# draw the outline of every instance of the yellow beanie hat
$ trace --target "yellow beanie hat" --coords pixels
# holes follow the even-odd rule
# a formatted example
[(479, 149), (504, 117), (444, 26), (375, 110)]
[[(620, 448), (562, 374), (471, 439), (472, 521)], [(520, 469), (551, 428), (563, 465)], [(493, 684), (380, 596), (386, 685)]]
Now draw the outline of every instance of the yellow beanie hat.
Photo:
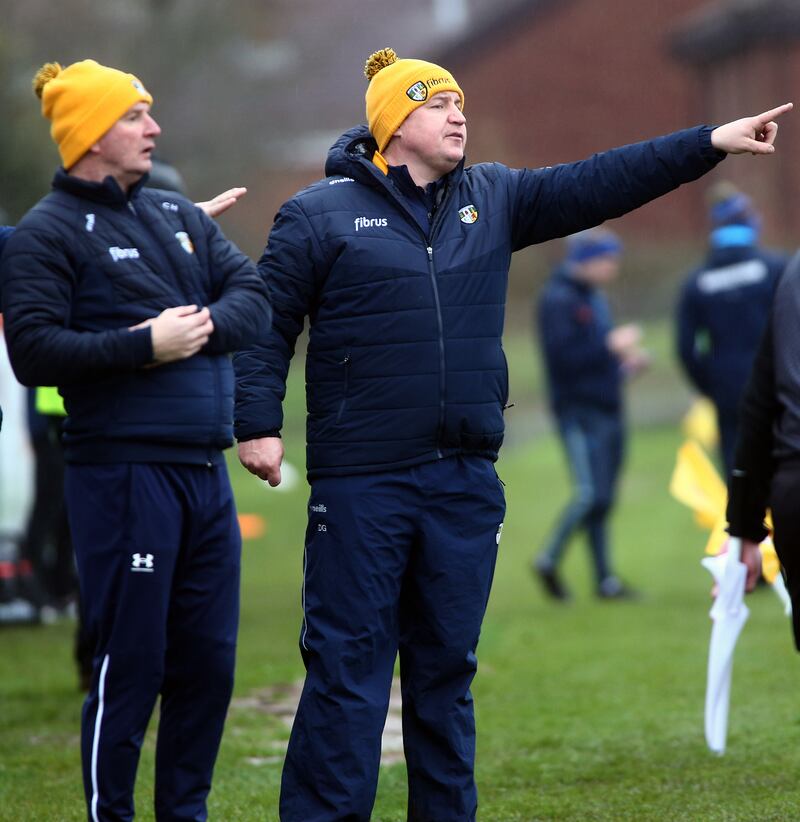
[(57, 63), (46, 63), (37, 72), (33, 81), (34, 92), (42, 100), (42, 114), (51, 121), (51, 136), (56, 143), (65, 169), (69, 169), (109, 130), (120, 117), (138, 102), (152, 103), (152, 97), (135, 76), (100, 64), (93, 60), (83, 60), (63, 68)]
[(458, 94), (463, 108), (465, 96), (450, 72), (433, 63), (414, 59), (398, 59), (392, 48), (386, 48), (372, 54), (366, 62), (364, 72), (370, 82), (366, 94), (366, 115), (370, 131), (375, 138), (380, 152), (387, 146), (393, 135), (408, 115), (435, 94), (444, 91), (451, 91)]

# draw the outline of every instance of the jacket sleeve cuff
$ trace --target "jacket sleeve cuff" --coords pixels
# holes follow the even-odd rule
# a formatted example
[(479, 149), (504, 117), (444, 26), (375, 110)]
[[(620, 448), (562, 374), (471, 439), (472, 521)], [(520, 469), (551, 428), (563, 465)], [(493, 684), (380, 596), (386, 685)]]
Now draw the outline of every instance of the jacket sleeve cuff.
[(281, 434), (280, 430), (271, 430), (269, 431), (236, 435), (237, 442), (244, 442), (256, 439), (269, 438), (281, 438)]
[(144, 328), (126, 332), (132, 336), (131, 342), (132, 352), (132, 364), (134, 368), (138, 368), (153, 362), (154, 358), (154, 354), (152, 342), (152, 331), (149, 326)]
[(716, 127), (705, 125), (700, 127), (698, 138), (699, 138), (699, 146), (701, 155), (715, 165), (727, 157), (727, 153), (717, 149), (712, 145), (711, 138), (711, 134)]
[(770, 531), (763, 522), (753, 522), (751, 523), (745, 523), (741, 529), (742, 533), (734, 534), (729, 526), (728, 530), (731, 536), (742, 538), (759, 544), (770, 535)]

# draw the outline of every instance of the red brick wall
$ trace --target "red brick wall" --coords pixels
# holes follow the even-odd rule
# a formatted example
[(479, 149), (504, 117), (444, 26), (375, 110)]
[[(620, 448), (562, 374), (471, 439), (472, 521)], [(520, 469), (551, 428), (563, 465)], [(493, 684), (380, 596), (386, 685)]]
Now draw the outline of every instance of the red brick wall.
[[(666, 0), (650, 3), (639, 0), (562, 0), (541, 13), (532, 12), (499, 35), (489, 35), (473, 54), (463, 51), (450, 56), (451, 67), (465, 91), (469, 133), (468, 160), (500, 160), (510, 165), (539, 166), (580, 159), (591, 153), (713, 119), (713, 113), (699, 103), (692, 89), (693, 74), (669, 55), (668, 38), (676, 23), (707, 0)], [(695, 185), (673, 193), (615, 223), (629, 242), (702, 241), (705, 236), (703, 186)]]
[[(756, 113), (762, 110), (795, 99), (800, 76), (800, 47), (789, 48), (761, 46), (743, 55), (738, 55), (694, 71), (692, 87), (694, 109), (706, 111), (713, 122), (725, 122), (743, 114)], [(796, 99), (797, 110), (781, 118), (776, 156), (767, 158), (728, 158), (716, 174), (723, 174), (752, 195), (764, 215), (765, 241), (792, 247), (800, 242), (800, 168), (795, 160), (800, 134), (800, 99)]]

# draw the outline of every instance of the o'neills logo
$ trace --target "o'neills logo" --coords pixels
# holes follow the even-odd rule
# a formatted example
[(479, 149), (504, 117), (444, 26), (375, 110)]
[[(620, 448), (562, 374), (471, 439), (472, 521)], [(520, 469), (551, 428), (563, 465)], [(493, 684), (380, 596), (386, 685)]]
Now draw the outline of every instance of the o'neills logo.
[(417, 82), (407, 89), (406, 94), (413, 102), (423, 102), (427, 100), (428, 96), (428, 89), (432, 89), (440, 85), (449, 84), (453, 81), (448, 77), (440, 77)]
[(354, 221), (355, 230), (357, 232), (361, 229), (373, 227), (384, 227), (388, 226), (388, 218), (377, 218), (357, 217)]

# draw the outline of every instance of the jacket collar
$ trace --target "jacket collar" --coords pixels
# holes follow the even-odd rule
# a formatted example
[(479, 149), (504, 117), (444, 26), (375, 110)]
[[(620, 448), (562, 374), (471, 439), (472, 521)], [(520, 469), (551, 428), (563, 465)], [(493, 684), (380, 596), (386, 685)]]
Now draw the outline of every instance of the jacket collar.
[(555, 268), (552, 275), (555, 280), (565, 283), (571, 288), (583, 294), (589, 295), (594, 293), (597, 289), (590, 284), (574, 276), (571, 266), (567, 263), (562, 261)]
[[(329, 151), (325, 166), (325, 176), (349, 176), (361, 182), (372, 185), (385, 183), (387, 174), (372, 161), (377, 149), (377, 144), (366, 125), (362, 124), (346, 131), (334, 144)], [(465, 160), (463, 157), (457, 167), (444, 178), (452, 183), (458, 181), (463, 173)]]
[(707, 268), (715, 268), (722, 267), (751, 259), (758, 256), (760, 252), (758, 247), (754, 245), (746, 245), (742, 246), (712, 247), (709, 251), (705, 264)]
[(113, 177), (107, 176), (101, 183), (88, 181), (67, 173), (63, 167), (59, 167), (52, 182), (52, 187), (57, 190), (64, 191), (78, 197), (111, 206), (124, 207), (134, 198), (145, 184), (148, 178), (146, 174), (129, 189), (127, 193), (123, 191), (117, 182)]

